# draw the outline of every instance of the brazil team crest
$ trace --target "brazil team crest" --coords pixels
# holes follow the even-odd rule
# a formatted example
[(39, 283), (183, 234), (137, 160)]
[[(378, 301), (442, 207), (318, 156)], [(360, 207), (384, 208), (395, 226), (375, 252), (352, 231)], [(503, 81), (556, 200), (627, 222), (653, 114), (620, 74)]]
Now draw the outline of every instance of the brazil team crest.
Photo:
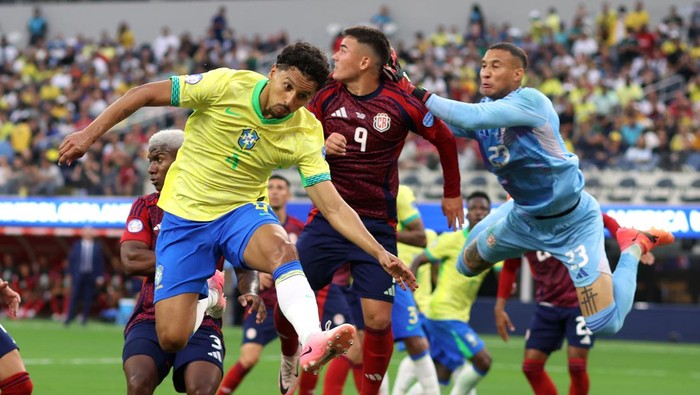
[(385, 113), (379, 113), (375, 115), (373, 121), (373, 125), (374, 129), (381, 133), (387, 131), (390, 127), (391, 119), (389, 115)]
[(257, 131), (250, 129), (244, 129), (241, 134), (241, 135), (238, 139), (238, 143), (240, 148), (244, 150), (251, 150), (255, 145), (259, 138)]

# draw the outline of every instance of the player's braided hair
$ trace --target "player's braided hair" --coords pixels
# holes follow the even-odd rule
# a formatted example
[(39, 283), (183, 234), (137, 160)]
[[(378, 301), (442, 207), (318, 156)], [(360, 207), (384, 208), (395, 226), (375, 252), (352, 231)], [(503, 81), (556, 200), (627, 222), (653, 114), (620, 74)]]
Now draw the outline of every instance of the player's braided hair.
[(384, 33), (378, 29), (366, 26), (355, 26), (344, 30), (343, 35), (352, 37), (356, 39), (358, 43), (368, 45), (376, 55), (378, 58), (378, 65), (380, 68), (389, 62), (391, 55), (391, 46), (389, 41)]
[(276, 63), (277, 69), (286, 70), (293, 67), (299, 70), (307, 77), (317, 84), (318, 89), (322, 88), (327, 81), (330, 74), (330, 70), (328, 60), (325, 54), (318, 48), (309, 43), (300, 41), (285, 47), (277, 57)]

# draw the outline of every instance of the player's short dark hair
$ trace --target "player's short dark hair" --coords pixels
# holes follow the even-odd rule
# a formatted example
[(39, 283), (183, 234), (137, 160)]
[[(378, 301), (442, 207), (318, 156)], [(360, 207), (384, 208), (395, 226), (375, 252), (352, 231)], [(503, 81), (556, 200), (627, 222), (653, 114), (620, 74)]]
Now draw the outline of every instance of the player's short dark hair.
[(307, 42), (299, 41), (285, 47), (277, 57), (276, 64), (277, 68), (283, 70), (287, 70), (292, 67), (296, 68), (318, 85), (316, 89), (321, 89), (327, 81), (330, 74), (329, 62), (325, 54), (317, 47)]
[(485, 192), (481, 191), (474, 191), (465, 198), (465, 199), (468, 203), (471, 199), (478, 198), (484, 198), (488, 202), (489, 206), (491, 205), (491, 201), (489, 197)]
[(527, 70), (528, 66), (528, 59), (527, 55), (524, 50), (517, 46), (511, 43), (507, 42), (501, 42), (496, 44), (491, 45), (488, 49), (491, 50), (502, 50), (510, 52), (513, 56), (519, 59), (524, 70)]
[(349, 36), (354, 38), (361, 44), (368, 45), (376, 55), (378, 58), (380, 67), (389, 62), (391, 55), (391, 45), (388, 39), (384, 33), (378, 29), (366, 26), (356, 26), (345, 29), (342, 36)]
[(277, 174), (272, 174), (269, 178), (269, 180), (280, 180), (284, 182), (288, 188), (291, 186), (290, 181), (285, 177), (281, 175)]

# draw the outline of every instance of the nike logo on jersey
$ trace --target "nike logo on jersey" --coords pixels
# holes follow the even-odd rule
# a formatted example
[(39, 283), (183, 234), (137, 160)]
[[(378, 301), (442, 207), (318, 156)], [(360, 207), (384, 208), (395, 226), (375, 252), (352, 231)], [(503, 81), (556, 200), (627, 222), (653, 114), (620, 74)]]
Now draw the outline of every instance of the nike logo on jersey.
[(235, 112), (230, 109), (230, 107), (228, 107), (225, 109), (225, 113), (232, 116), (237, 117), (242, 117), (242, 114)]
[(331, 116), (334, 117), (347, 118), (347, 113), (345, 107), (341, 107), (341, 108), (332, 113)]

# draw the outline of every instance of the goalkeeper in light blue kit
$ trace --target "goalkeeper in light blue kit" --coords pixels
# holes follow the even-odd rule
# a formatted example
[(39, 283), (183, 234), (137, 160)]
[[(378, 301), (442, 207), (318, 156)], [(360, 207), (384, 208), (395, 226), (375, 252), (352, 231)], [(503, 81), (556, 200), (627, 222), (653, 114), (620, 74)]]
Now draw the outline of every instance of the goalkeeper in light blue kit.
[(599, 203), (584, 190), (584, 180), (577, 155), (567, 151), (559, 131), (559, 119), (550, 99), (535, 89), (520, 86), (528, 63), (524, 50), (510, 43), (499, 43), (490, 47), (482, 59), (480, 92), (484, 97), (480, 103), (469, 104), (443, 98), (412, 85), (405, 77), (402, 86), (424, 102), (430, 111), (449, 125), (455, 135), (476, 140), (487, 168), (498, 177), (499, 182), (512, 198), (480, 222), (470, 233), (457, 264), (459, 272), (471, 277), (507, 258), (518, 257), (527, 251), (546, 251), (565, 264), (576, 287), (581, 308), (589, 329), (598, 334), (613, 334), (621, 329), (625, 317), (631, 309), (635, 292), (637, 267), (641, 255), (658, 246), (673, 243), (674, 235), (661, 230), (640, 231), (628, 228), (621, 228), (616, 235), (622, 253), (616, 269), (612, 274), (604, 249), (603, 223)]

